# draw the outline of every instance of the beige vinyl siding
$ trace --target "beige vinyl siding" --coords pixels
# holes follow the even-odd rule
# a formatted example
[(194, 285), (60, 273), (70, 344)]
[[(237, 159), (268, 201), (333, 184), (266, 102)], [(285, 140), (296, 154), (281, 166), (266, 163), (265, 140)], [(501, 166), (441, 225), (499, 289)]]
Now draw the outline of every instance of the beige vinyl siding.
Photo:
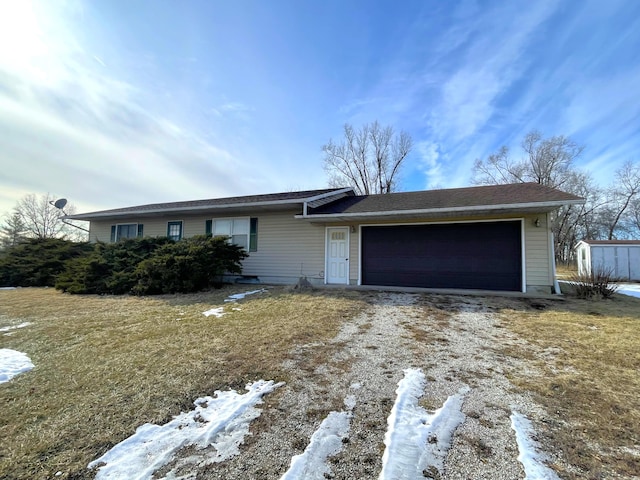
[(276, 277), (285, 281), (297, 280), (300, 276), (305, 276), (316, 283), (324, 281), (325, 259), (325, 226), (312, 224), (294, 218), (296, 211), (285, 213), (258, 215), (258, 248), (256, 252), (251, 252), (249, 257), (243, 262), (243, 275), (257, 275), (261, 278)]
[(104, 221), (91, 221), (89, 228), (89, 242), (110, 242), (111, 225), (115, 223)]
[(356, 227), (351, 230), (350, 236), (349, 271), (350, 269), (349, 278), (349, 284), (357, 284), (359, 276), (359, 263), (360, 235), (360, 229)]
[[(530, 287), (541, 286), (547, 286), (551, 287), (553, 283), (550, 253), (548, 222), (547, 215), (543, 213), (539, 215), (531, 215), (524, 217), (526, 276), (527, 291)], [(537, 218), (540, 222), (540, 227), (534, 226)]]

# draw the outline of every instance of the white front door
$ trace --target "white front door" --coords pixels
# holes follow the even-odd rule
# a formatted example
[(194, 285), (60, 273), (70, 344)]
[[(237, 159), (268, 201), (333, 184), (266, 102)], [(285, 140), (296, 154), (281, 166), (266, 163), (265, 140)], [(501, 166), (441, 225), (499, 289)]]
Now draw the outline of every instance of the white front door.
[(327, 228), (327, 267), (326, 282), (330, 284), (349, 284), (349, 279), (348, 257), (349, 249), (349, 227), (338, 227), (336, 228)]

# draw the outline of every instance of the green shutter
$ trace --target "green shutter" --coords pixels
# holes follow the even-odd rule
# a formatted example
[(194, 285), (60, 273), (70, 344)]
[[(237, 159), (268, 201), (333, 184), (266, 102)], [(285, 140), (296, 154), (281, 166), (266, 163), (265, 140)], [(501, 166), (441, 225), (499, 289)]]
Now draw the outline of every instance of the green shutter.
[(250, 218), (250, 229), (249, 248), (249, 252), (253, 252), (257, 251), (258, 241), (257, 233), (258, 223), (258, 218)]
[(207, 236), (211, 236), (212, 234), (212, 220), (206, 220), (205, 225), (205, 233)]
[(110, 240), (112, 243), (116, 241), (116, 225), (112, 225), (111, 227), (111, 231)]
[(137, 227), (137, 237), (142, 237), (143, 235), (143, 224), (141, 224), (139, 223)]

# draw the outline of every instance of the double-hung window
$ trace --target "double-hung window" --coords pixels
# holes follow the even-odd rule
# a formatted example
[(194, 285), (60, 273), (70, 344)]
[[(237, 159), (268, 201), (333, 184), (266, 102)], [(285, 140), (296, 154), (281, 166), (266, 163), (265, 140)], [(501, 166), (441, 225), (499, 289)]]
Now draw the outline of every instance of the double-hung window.
[(227, 218), (213, 219), (211, 223), (211, 233), (214, 237), (219, 236), (227, 237), (231, 243), (238, 245), (248, 251), (257, 251), (257, 218), (242, 217), (240, 218)]
[(167, 227), (167, 237), (175, 241), (181, 240), (183, 232), (182, 233), (183, 225), (183, 221), (169, 221)]
[(111, 226), (111, 242), (116, 242), (122, 239), (129, 238), (143, 237), (143, 224), (133, 223), (131, 224), (119, 224)]

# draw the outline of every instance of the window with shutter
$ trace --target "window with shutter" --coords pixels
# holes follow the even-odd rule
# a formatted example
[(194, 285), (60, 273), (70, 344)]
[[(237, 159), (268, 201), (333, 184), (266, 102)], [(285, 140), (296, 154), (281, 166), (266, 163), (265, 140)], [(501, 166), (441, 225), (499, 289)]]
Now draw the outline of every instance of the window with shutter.
[(172, 221), (168, 222), (167, 231), (167, 237), (175, 241), (181, 240), (182, 236), (182, 225), (183, 225), (182, 221)]
[(249, 251), (257, 251), (258, 227), (258, 218), (253, 218), (245, 217), (243, 218), (220, 218), (207, 221), (206, 227), (209, 234), (209, 227), (211, 235), (227, 237), (231, 243), (238, 245)]

